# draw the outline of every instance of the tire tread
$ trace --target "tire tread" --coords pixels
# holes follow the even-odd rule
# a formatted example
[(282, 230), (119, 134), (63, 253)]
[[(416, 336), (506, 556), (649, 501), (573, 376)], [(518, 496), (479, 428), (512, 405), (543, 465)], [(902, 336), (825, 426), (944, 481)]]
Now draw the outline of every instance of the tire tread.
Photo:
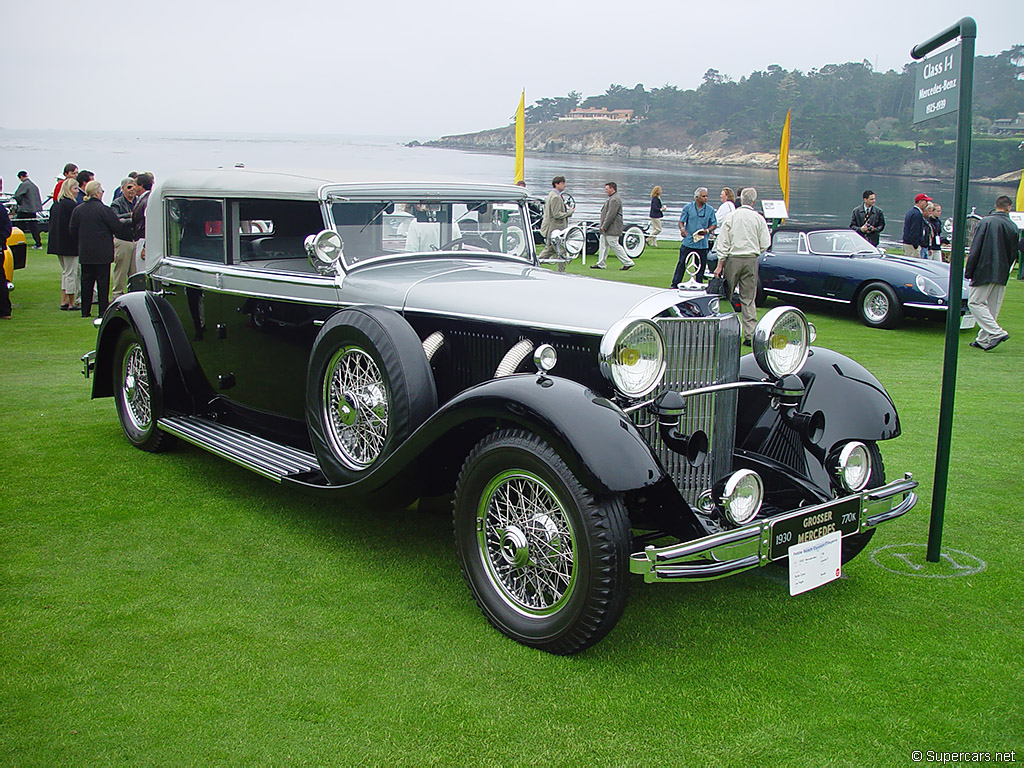
[[(592, 528), (592, 563), (596, 566), (593, 570), (590, 590), (578, 619), (568, 630), (553, 638), (538, 640), (515, 636), (494, 617), (480, 597), (466, 564), (462, 562), (463, 577), (481, 610), (495, 628), (522, 643), (558, 655), (570, 655), (589, 648), (604, 637), (615, 625), (624, 611), (629, 592), (628, 548), (630, 541), (629, 516), (621, 495), (600, 500), (578, 482), (555, 451), (541, 437), (519, 429), (501, 429), (485, 437), (468, 454), (459, 473), (457, 489), (462, 488), (468, 472), (478, 457), (497, 443), (502, 442), (532, 454), (554, 465), (562, 465), (559, 475), (573, 496), (581, 501), (579, 513)], [(456, 542), (458, 549), (458, 507), (460, 496), (458, 489), (452, 502)]]

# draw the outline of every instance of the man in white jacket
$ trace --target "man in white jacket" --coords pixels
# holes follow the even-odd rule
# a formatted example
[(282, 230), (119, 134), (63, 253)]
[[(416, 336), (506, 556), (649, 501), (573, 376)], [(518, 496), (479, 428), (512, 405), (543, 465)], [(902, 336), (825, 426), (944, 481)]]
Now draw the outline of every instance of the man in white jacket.
[(758, 257), (770, 246), (770, 236), (765, 218), (753, 209), (757, 194), (755, 188), (744, 188), (741, 194), (741, 207), (729, 216), (721, 227), (717, 245), (719, 261), (713, 276), (719, 277), (724, 271), (727, 288), (727, 296), (731, 296), (734, 288), (738, 289), (741, 303), (741, 318), (745, 345), (750, 346), (757, 320), (755, 302), (758, 266)]

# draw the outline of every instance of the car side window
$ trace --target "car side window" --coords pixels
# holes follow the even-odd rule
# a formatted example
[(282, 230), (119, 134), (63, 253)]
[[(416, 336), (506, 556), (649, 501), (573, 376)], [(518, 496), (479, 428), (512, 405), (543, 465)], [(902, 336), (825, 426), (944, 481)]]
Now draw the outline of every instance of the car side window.
[(167, 234), (167, 252), (169, 256), (211, 262), (224, 263), (224, 224), (223, 201), (201, 198), (170, 198), (166, 200)]
[(796, 253), (799, 237), (799, 233), (795, 232), (785, 232), (781, 231), (775, 233), (772, 243), (772, 251), (778, 253)]
[(301, 201), (249, 199), (232, 201), (233, 220), (237, 221), (238, 238), (232, 247), (232, 262), (259, 268), (304, 271), (309, 259), (303, 243), (309, 235), (315, 235), (325, 228), (322, 212), (319, 203), (315, 201)]

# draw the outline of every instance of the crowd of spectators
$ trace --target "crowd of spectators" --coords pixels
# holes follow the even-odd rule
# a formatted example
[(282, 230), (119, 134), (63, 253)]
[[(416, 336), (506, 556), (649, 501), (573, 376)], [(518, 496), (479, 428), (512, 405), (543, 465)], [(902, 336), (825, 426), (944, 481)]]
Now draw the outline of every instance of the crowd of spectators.
[[(144, 268), (145, 214), (149, 194), (154, 182), (153, 173), (132, 171), (118, 184), (111, 205), (104, 203), (105, 188), (92, 171), (81, 169), (74, 163), (67, 163), (52, 192), (48, 228), (47, 252), (57, 257), (61, 267), (59, 310), (80, 312), (83, 317), (90, 317), (92, 304), (96, 302), (100, 315), (104, 312), (110, 300), (126, 292), (129, 275)], [(19, 185), (13, 196), (16, 207), (17, 224), (34, 237), (34, 248), (42, 249), (38, 213), (44, 209), (39, 189), (24, 170), (18, 173)], [(6, 280), (0, 290), (0, 318), (9, 318), (11, 313)], [(10, 233), (0, 219), (0, 238), (5, 246)]]

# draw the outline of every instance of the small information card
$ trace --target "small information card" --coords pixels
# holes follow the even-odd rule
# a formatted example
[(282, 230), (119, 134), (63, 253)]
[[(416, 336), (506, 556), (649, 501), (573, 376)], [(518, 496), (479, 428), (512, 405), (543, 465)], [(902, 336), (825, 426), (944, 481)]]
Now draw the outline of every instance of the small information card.
[(795, 595), (813, 589), (838, 578), (841, 574), (841, 547), (842, 531), (835, 531), (827, 536), (790, 547), (788, 554), (790, 581), (790, 594)]
[(780, 200), (762, 200), (762, 208), (766, 219), (784, 219), (788, 218), (788, 214), (787, 207), (784, 201)]

